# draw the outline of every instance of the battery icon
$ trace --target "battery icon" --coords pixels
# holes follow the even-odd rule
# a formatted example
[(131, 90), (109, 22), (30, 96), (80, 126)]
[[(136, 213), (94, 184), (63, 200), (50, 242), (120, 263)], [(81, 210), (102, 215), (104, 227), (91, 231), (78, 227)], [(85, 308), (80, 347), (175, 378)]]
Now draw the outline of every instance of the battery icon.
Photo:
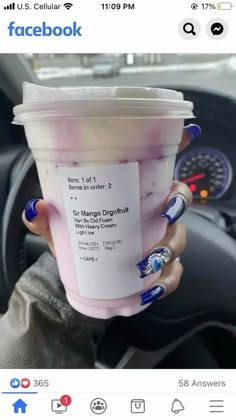
[(220, 10), (231, 10), (233, 6), (234, 5), (230, 2), (218, 2), (217, 5), (217, 9)]

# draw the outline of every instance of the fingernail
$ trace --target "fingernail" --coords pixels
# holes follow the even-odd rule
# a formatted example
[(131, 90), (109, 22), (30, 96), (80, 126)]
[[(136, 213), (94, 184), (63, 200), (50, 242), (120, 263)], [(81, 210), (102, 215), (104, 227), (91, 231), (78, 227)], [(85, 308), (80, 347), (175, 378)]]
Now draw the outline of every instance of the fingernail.
[(148, 304), (161, 298), (165, 293), (165, 287), (161, 286), (162, 285), (158, 285), (148, 290), (142, 294), (140, 295), (141, 299), (141, 305), (143, 305)]
[(184, 129), (189, 133), (190, 137), (190, 141), (191, 141), (197, 137), (200, 136), (201, 132), (201, 129), (199, 125), (194, 124), (191, 124), (187, 125)]
[(38, 215), (38, 213), (36, 209), (36, 205), (39, 200), (40, 199), (33, 199), (29, 201), (28, 201), (25, 207), (25, 217), (29, 223), (30, 222)]
[(162, 217), (164, 217), (168, 219), (168, 221), (169, 225), (173, 224), (176, 220), (180, 218), (184, 212), (186, 208), (186, 202), (183, 196), (179, 195), (175, 195), (177, 196), (172, 197), (170, 201), (167, 206), (162, 213)]
[(155, 250), (136, 265), (139, 270), (140, 270), (141, 274), (140, 273), (140, 278), (143, 278), (160, 270), (163, 266), (165, 264), (170, 260), (171, 256), (171, 252), (168, 248), (164, 247), (163, 248), (159, 248)]

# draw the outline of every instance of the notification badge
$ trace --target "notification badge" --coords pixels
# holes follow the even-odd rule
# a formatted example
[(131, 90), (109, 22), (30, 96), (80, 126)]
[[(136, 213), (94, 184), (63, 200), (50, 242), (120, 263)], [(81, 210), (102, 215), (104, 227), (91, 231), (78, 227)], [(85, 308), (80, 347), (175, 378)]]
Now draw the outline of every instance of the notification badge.
[(72, 401), (72, 398), (68, 395), (63, 395), (60, 399), (60, 403), (64, 406), (66, 407), (70, 405)]

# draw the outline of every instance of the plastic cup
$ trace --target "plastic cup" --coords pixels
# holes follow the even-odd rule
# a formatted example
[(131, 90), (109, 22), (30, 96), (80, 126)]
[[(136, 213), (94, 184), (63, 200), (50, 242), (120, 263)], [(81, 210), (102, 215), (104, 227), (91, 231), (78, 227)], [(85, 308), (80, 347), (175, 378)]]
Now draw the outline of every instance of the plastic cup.
[(49, 221), (61, 279), (64, 285), (68, 301), (76, 310), (86, 315), (97, 318), (109, 318), (115, 316), (130, 316), (144, 310), (147, 306), (140, 305), (140, 293), (152, 285), (157, 273), (142, 279), (136, 265), (165, 235), (168, 221), (160, 216), (171, 188), (176, 155), (181, 138), (185, 118), (192, 118), (193, 103), (184, 101), (182, 93), (176, 91), (150, 88), (117, 87), (105, 88), (76, 88), (70, 89), (48, 88), (25, 83), (23, 104), (14, 108), (14, 124), (24, 124), (26, 136), (36, 162), (43, 195), (49, 214)]

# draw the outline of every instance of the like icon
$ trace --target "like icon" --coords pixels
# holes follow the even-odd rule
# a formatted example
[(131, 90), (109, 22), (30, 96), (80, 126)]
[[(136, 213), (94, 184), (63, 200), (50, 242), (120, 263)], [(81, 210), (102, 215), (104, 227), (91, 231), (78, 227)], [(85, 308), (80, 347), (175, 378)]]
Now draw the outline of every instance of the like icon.
[(21, 379), (21, 387), (24, 388), (28, 388), (30, 385), (30, 380), (28, 378), (25, 378)]
[(20, 385), (20, 380), (17, 378), (13, 378), (12, 380), (11, 378), (10, 385), (12, 388), (18, 388)]

